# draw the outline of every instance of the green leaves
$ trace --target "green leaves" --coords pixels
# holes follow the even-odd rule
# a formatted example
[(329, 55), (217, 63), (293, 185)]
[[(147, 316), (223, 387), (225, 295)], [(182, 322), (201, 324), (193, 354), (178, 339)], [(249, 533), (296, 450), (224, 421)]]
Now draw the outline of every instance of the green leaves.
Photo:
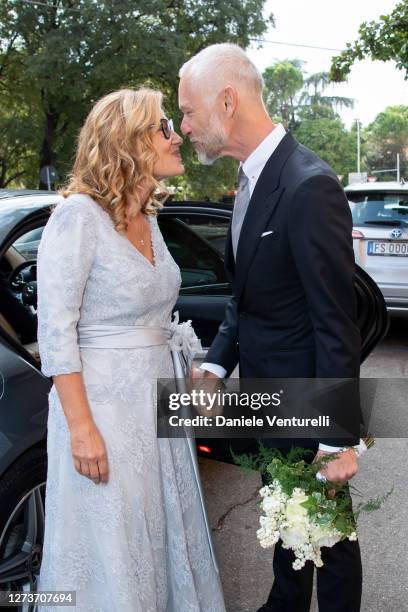
[(324, 117), (306, 118), (294, 129), (294, 134), (299, 141), (316, 153), (333, 168), (338, 175), (347, 176), (347, 174), (355, 168), (356, 162), (356, 141), (355, 137), (351, 132), (347, 131), (343, 123), (338, 117)]
[(374, 60), (394, 60), (400, 70), (405, 71), (405, 78), (408, 78), (408, 0), (402, 0), (390, 15), (384, 15), (377, 21), (361, 24), (359, 31), (359, 39), (352, 44), (348, 44), (346, 50), (339, 55), (333, 58), (330, 77), (334, 81), (344, 81), (350, 72), (352, 66), (355, 61), (368, 57)]
[(324, 95), (325, 88), (329, 85), (329, 75), (325, 71), (305, 76), (303, 69), (303, 64), (300, 60), (294, 59), (277, 62), (265, 70), (263, 74), (265, 82), (265, 100), (269, 112), (275, 120), (283, 123), (285, 127), (290, 128), (300, 142), (311, 149), (331, 165), (338, 175), (345, 176), (356, 167), (356, 142), (354, 136), (347, 131), (335, 109), (342, 107), (352, 107), (354, 102), (351, 98)]
[[(396, 167), (396, 159), (398, 152), (400, 156), (401, 172), (401, 176), (408, 177), (408, 156), (407, 152), (408, 132), (408, 106), (399, 105), (386, 108), (383, 112), (379, 113), (375, 119), (364, 131), (364, 137), (367, 143), (368, 153), (366, 157), (366, 162), (369, 169), (374, 170), (392, 169)], [(381, 180), (395, 180), (395, 171), (388, 174), (381, 174)]]
[(302, 69), (302, 61), (296, 60), (286, 60), (278, 62), (269, 67), (264, 71), (263, 76), (265, 84), (265, 102), (269, 113), (272, 117), (279, 116), (285, 127), (288, 127), (291, 120), (294, 120), (297, 109), (297, 104), (296, 97), (302, 88), (304, 81)]
[[(304, 460), (310, 454), (314, 455), (313, 451), (297, 447), (293, 448), (285, 455), (278, 449), (265, 448), (261, 443), (257, 455), (236, 455), (231, 451), (235, 463), (247, 470), (250, 469), (259, 471), (269, 478), (269, 484), (278, 482), (283, 493), (290, 498), (296, 488), (300, 488), (308, 497), (301, 504), (307, 511), (310, 520), (319, 525), (333, 527), (346, 537), (355, 531), (357, 518), (364, 512), (370, 512), (379, 509), (393, 492), (393, 488), (382, 496), (360, 503), (354, 512), (348, 486), (327, 481), (323, 482), (316, 478), (316, 474), (326, 466), (328, 462), (335, 460), (338, 457), (334, 454), (323, 455), (311, 463)], [(335, 497), (330, 493), (335, 490)]]
[[(39, 166), (50, 163), (56, 165), (62, 181), (70, 167), (75, 148), (76, 136), (85, 116), (96, 99), (113, 90), (126, 86), (137, 87), (146, 84), (162, 89), (166, 95), (165, 105), (169, 115), (178, 118), (177, 101), (178, 71), (181, 64), (202, 48), (212, 43), (231, 41), (247, 47), (251, 38), (264, 34), (271, 19), (263, 15), (265, 0), (198, 0), (103, 0), (99, 2), (84, 0), (49, 2), (49, 6), (28, 4), (20, 0), (0, 0), (0, 107), (30, 108), (33, 115), (40, 120), (40, 132), (25, 130), (25, 141), (30, 144), (30, 158)], [(187, 176), (179, 181), (187, 195), (215, 197), (234, 186), (236, 164), (224, 160), (211, 169), (196, 166), (195, 155), (188, 149)], [(8, 157), (9, 176), (16, 164), (24, 169), (23, 178), (25, 186), (36, 187), (38, 183), (22, 148), (15, 158)], [(7, 140), (14, 137), (0, 114), (0, 129)]]

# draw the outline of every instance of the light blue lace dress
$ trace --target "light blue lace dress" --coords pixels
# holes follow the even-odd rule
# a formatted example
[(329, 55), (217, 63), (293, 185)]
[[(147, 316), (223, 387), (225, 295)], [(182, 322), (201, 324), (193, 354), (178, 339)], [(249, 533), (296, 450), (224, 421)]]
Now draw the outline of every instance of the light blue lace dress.
[[(197, 486), (185, 440), (156, 439), (156, 378), (174, 377), (169, 346), (129, 349), (86, 349), (78, 347), (77, 325), (114, 325), (169, 326), (180, 283), (180, 273), (165, 244), (155, 218), (150, 216), (154, 266), (123, 236), (116, 231), (110, 217), (90, 197), (78, 194), (61, 201), (52, 214), (43, 234), (38, 257), (38, 299), (39, 345), (43, 373), (48, 376), (74, 372), (82, 372), (93, 417), (106, 442), (110, 471), (108, 485), (98, 485), (76, 472), (71, 454), (69, 430), (56, 390), (52, 388), (49, 399), (48, 444), (48, 470), (44, 554), (38, 589), (44, 591), (76, 590), (76, 612), (225, 612), (218, 574), (211, 557)], [(39, 607), (46, 612), (52, 612), (55, 608)]]

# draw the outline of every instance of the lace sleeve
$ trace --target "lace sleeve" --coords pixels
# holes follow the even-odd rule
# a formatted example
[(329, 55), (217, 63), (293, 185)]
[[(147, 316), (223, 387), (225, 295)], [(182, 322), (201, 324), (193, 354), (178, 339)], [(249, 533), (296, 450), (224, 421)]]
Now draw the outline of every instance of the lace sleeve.
[(38, 311), (38, 340), (43, 374), (48, 376), (81, 371), (82, 367), (78, 345), (77, 328), (84, 291), (94, 258), (97, 236), (95, 212), (92, 208), (92, 203), (70, 197), (60, 202), (51, 215), (44, 231), (38, 252), (37, 271)]

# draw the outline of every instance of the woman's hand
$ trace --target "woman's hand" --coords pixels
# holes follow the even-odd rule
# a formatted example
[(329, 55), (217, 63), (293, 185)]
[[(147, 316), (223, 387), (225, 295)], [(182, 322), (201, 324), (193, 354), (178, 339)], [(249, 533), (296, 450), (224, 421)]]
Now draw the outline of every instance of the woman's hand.
[(71, 427), (71, 448), (75, 466), (78, 473), (89, 478), (96, 484), (108, 482), (109, 468), (106, 448), (104, 440), (95, 424), (92, 420), (86, 420)]

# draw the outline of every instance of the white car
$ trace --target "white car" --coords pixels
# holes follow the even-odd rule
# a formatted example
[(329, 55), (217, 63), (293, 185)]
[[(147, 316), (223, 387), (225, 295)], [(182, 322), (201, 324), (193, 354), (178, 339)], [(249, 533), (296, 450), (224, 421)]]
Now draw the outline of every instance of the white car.
[(380, 288), (384, 296), (389, 314), (400, 315), (408, 315), (408, 183), (400, 182), (386, 182), (360, 183), (347, 186), (345, 190), (350, 203), (353, 219), (353, 243), (356, 261), (374, 280)]

